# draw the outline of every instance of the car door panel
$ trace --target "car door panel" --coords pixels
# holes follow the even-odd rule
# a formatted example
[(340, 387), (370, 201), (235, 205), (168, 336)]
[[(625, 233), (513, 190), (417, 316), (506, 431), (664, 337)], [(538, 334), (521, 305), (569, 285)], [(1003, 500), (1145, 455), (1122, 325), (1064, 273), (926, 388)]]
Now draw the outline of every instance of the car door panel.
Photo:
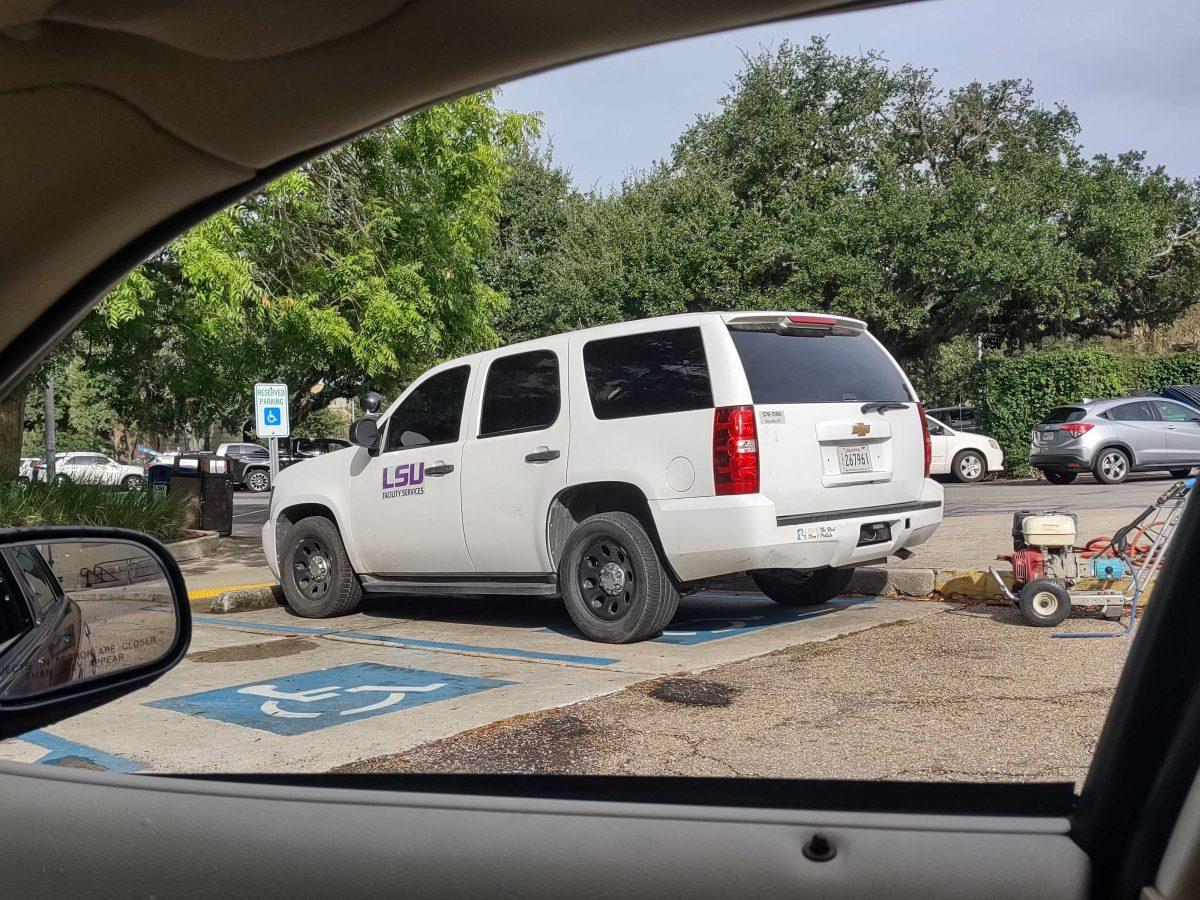
[[(383, 424), (382, 449), (368, 457), (361, 468), (355, 467), (350, 476), (349, 495), (357, 522), (353, 537), (363, 574), (388, 575), (434, 574), (448, 575), (474, 572), (463, 534), (461, 498), (462, 431), (462, 406), (470, 393), (471, 367), (459, 365), (435, 370), (412, 386)], [(459, 402), (458, 429), (453, 439), (426, 444), (412, 443), (405, 446), (405, 432), (415, 441), (422, 435), (405, 428), (400, 416), (408, 415), (406, 402), (430, 385), (436, 376), (466, 369)], [(429, 405), (441, 408), (433, 399)], [(392, 437), (393, 428), (400, 433)]]
[(1200, 413), (1176, 403), (1168, 401), (1155, 401), (1155, 406), (1162, 421), (1165, 432), (1167, 461), (1175, 464), (1200, 465)]
[[(1019, 896), (1083, 898), (1088, 886), (1088, 859), (1067, 835), (1068, 821), (1063, 815), (970, 815), (832, 811), (675, 803), (662, 803), (355, 789), (351, 775), (330, 786), (120, 775), (1, 763), (0, 792), (23, 815), (0, 818), (0, 846), (7, 861), (6, 882), (13, 896), (253, 896), (468, 896), (769, 897), (1009, 898)], [(809, 859), (802, 850), (819, 832), (837, 852), (828, 862)], [(675, 796), (685, 798), (688, 789), (724, 780), (678, 779)], [(911, 785), (914, 801), (939, 786)], [(1015, 793), (1028, 786), (1004, 785)], [(128, 855), (137, 846), (137, 864)]]
[(1160, 466), (1167, 463), (1166, 430), (1162, 421), (1158, 419), (1150, 402), (1138, 400), (1112, 408), (1105, 414), (1112, 424), (1106, 427), (1105, 444), (1111, 443), (1126, 446), (1133, 451), (1133, 464), (1140, 467)]

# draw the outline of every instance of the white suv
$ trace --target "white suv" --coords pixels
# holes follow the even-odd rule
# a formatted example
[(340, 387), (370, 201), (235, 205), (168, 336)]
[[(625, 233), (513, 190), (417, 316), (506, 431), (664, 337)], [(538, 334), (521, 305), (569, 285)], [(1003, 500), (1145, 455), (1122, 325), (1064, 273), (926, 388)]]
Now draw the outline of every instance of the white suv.
[(924, 416), (904, 372), (859, 321), (825, 315), (766, 312), (689, 314), (598, 327), (476, 354), (439, 365), (418, 379), (380, 417), (360, 419), (352, 427), (355, 451), (323, 456), (280, 474), (263, 531), (264, 552), (294, 612), (321, 618), (354, 611), (365, 593), (561, 595), (575, 624), (594, 640), (623, 643), (655, 636), (672, 620), (680, 595), (714, 577), (748, 571), (766, 595), (785, 605), (821, 604), (843, 592), (855, 566), (879, 562), (927, 540), (942, 520), (942, 487), (928, 478), (931, 451)]

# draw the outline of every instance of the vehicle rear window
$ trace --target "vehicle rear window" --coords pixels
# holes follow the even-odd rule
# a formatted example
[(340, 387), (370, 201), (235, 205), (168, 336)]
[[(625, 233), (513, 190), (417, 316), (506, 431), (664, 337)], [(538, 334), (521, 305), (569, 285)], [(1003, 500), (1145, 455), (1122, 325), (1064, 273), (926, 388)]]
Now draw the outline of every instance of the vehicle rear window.
[(495, 360), (489, 368), (483, 396), (479, 437), (485, 437), (547, 428), (557, 419), (560, 405), (559, 368), (556, 354), (548, 350), (538, 350), (502, 357)]
[(730, 332), (748, 381), (753, 401), (760, 404), (868, 401), (911, 402), (913, 398), (898, 367), (887, 353), (865, 333), (846, 335), (823, 333), (796, 335), (784, 335), (769, 331), (730, 328)]
[(644, 333), (591, 341), (583, 347), (584, 368), (593, 410), (597, 418), (603, 420), (678, 412), (713, 407), (713, 402), (707, 362), (700, 330), (694, 327)]
[(1062, 424), (1079, 420), (1083, 418), (1086, 414), (1086, 410), (1076, 407), (1058, 407), (1050, 410), (1043, 419), (1040, 424), (1045, 425)]

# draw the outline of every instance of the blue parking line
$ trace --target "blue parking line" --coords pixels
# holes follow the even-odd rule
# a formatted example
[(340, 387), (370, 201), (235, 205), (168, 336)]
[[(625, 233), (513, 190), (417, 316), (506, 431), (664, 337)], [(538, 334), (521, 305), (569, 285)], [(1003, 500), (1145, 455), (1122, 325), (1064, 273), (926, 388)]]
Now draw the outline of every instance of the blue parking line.
[(20, 735), (19, 739), (43, 748), (50, 752), (37, 760), (37, 764), (46, 765), (60, 765), (67, 760), (81, 760), (105, 771), (128, 774), (138, 772), (144, 767), (135, 761), (57, 736), (42, 730), (36, 730)]
[(196, 616), (193, 621), (211, 624), (276, 632), (306, 634), (353, 639), (375, 643), (411, 647), (415, 649), (429, 649), (481, 653), (493, 655), (585, 665), (606, 666), (615, 664), (619, 660), (612, 658), (557, 653), (502, 647), (475, 645), (427, 640), (380, 634), (351, 632), (333, 629), (239, 621), (212, 617)]

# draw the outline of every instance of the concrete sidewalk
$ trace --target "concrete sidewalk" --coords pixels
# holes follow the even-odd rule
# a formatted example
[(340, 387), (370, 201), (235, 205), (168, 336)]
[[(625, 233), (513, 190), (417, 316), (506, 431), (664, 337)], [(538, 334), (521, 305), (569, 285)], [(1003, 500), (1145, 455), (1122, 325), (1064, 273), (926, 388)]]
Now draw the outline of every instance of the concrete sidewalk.
[(267, 565), (258, 538), (222, 537), (216, 553), (202, 558), (185, 562), (180, 564), (193, 606), (198, 609), (207, 609), (213, 598), (226, 591), (265, 586), (276, 583)]

